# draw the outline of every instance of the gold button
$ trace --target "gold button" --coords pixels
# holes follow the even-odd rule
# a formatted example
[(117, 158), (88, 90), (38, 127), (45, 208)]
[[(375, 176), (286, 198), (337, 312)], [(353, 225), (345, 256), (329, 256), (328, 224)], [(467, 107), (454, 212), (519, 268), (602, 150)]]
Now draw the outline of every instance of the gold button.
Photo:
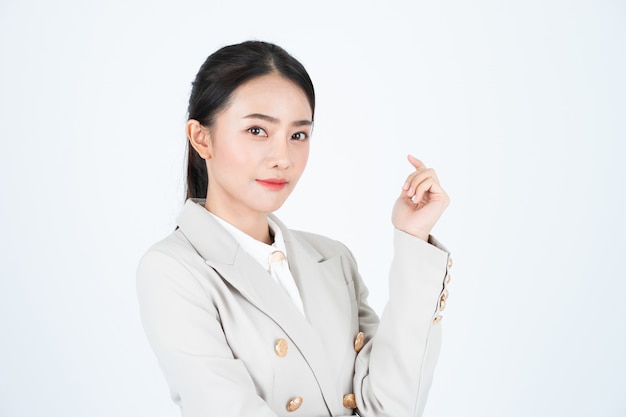
[(276, 341), (275, 346), (275, 353), (280, 357), (284, 357), (287, 355), (288, 351), (288, 342), (284, 339), (281, 338)]
[(444, 289), (441, 295), (441, 300), (446, 301), (447, 301), (449, 294), (448, 290), (446, 289)]
[(349, 394), (344, 395), (343, 399), (343, 403), (344, 407), (351, 409), (355, 409), (357, 408), (356, 399), (354, 394), (351, 393)]
[(286, 259), (286, 258), (284, 253), (280, 251), (275, 251), (270, 255), (269, 260), (269, 262), (270, 264), (282, 261)]
[(448, 285), (449, 284), (451, 280), (451, 276), (450, 273), (448, 273), (445, 278), (445, 285)]
[(448, 268), (451, 268), (453, 265), (453, 261), (451, 257), (450, 257), (448, 261), (448, 265), (447, 263)]
[(363, 348), (364, 342), (364, 334), (363, 332), (359, 332), (356, 337), (354, 343), (354, 350), (358, 353)]
[(298, 396), (293, 398), (287, 403), (286, 408), (288, 412), (293, 412), (297, 410), (302, 404), (303, 400), (302, 397)]
[(437, 316), (433, 319), (433, 324), (436, 324), (440, 323), (443, 317), (444, 316), (439, 315)]
[(439, 304), (439, 310), (442, 311), (445, 309), (446, 305), (446, 301), (442, 298), (441, 297)]

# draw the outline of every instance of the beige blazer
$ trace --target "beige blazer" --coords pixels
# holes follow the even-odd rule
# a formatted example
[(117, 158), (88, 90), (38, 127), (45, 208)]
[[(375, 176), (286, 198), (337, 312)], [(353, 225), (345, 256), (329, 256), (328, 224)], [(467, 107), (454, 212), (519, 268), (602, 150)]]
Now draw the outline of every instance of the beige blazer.
[(277, 218), (271, 217), (280, 227), (287, 247), (289, 265), (303, 300), (306, 319), (285, 292), (258, 263), (242, 250), (230, 234), (215, 221), (200, 203), (188, 200), (178, 218), (178, 229), (148, 250), (140, 263), (137, 274), (137, 287), (141, 316), (146, 333), (170, 387), (173, 400), (179, 405), (185, 417), (345, 416), (357, 413), (362, 416), (421, 416), (440, 349), (441, 329), (439, 310), (441, 298), (446, 299), (445, 283), (448, 270), (448, 253), (433, 239), (430, 244), (397, 230), (394, 236), (395, 253), (389, 280), (389, 300), (380, 319), (367, 304), (367, 291), (350, 251), (339, 242), (318, 235), (288, 230)]

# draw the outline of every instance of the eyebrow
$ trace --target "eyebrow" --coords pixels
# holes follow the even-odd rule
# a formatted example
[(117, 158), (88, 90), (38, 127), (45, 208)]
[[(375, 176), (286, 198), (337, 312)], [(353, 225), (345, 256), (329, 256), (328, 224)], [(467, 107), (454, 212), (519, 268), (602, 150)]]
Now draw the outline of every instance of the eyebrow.
[[(254, 113), (243, 117), (245, 119), (259, 119), (264, 120), (270, 123), (276, 124), (280, 122), (280, 119), (267, 115), (258, 113)], [(312, 120), (299, 120), (292, 123), (293, 126), (308, 126), (312, 125)]]

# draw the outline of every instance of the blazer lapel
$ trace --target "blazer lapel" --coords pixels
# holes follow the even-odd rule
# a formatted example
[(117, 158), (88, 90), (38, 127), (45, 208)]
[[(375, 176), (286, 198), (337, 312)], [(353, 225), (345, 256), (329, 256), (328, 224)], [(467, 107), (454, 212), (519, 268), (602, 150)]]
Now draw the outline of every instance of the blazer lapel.
[(281, 229), (287, 248), (290, 269), (302, 298), (307, 318), (302, 315), (288, 295), (254, 259), (239, 247), (237, 241), (201, 206), (202, 200), (188, 200), (178, 218), (178, 226), (196, 250), (215, 271), (261, 312), (269, 317), (287, 334), (306, 360), (314, 374), (329, 410), (336, 409), (340, 399), (336, 399), (336, 380), (330, 371), (340, 364), (329, 365), (329, 357), (341, 358), (345, 355), (328, 355), (331, 349), (339, 348), (337, 341), (346, 337), (342, 329), (349, 328), (350, 312), (350, 301), (347, 295), (345, 280), (341, 279), (342, 270), (340, 256), (326, 259), (306, 242), (293, 234), (277, 218), (271, 217)]
[(202, 200), (188, 200), (177, 220), (179, 228), (207, 264), (215, 270), (225, 280), (235, 288), (250, 302), (263, 312), (269, 315), (277, 321), (281, 318), (289, 318), (292, 322), (294, 317), (302, 316), (287, 295), (262, 267), (248, 254), (240, 247), (238, 243), (206, 210), (202, 204)]

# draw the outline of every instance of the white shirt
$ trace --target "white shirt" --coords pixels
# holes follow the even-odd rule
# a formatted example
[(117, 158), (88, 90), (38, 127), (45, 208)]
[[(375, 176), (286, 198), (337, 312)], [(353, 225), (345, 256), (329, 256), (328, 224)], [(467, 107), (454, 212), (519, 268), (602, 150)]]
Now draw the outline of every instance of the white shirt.
[(269, 225), (274, 234), (274, 243), (270, 245), (255, 239), (214, 214), (209, 212), (233, 237), (245, 251), (263, 267), (282, 288), (292, 300), (301, 313), (305, 315), (301, 296), (289, 268), (288, 261), (287, 252), (280, 228), (270, 219), (268, 218)]

